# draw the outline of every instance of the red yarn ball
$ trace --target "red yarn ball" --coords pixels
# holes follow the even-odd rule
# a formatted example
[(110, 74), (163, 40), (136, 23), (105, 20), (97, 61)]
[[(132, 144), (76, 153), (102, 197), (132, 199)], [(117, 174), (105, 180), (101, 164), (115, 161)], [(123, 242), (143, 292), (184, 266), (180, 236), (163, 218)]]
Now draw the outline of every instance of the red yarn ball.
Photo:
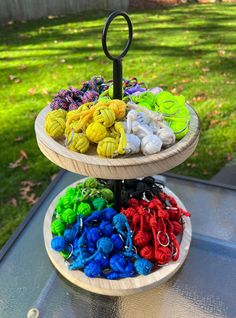
[(155, 253), (154, 248), (150, 245), (146, 245), (148, 246), (143, 247), (140, 252), (140, 255), (144, 258), (148, 260), (152, 260), (155, 259)]
[(171, 248), (165, 247), (159, 247), (156, 252), (156, 253), (155, 257), (158, 263), (158, 264), (163, 265), (169, 263), (172, 257), (172, 253), (170, 249)]
[(132, 217), (135, 215), (136, 211), (134, 208), (130, 207), (128, 208), (125, 210), (126, 209), (122, 209), (122, 213), (125, 214), (128, 219), (134, 218)]
[(139, 206), (139, 201), (138, 200), (134, 198), (130, 198), (128, 201), (129, 206), (135, 208)]
[(139, 247), (144, 247), (149, 241), (150, 237), (148, 233), (143, 231), (138, 231), (136, 235), (134, 237), (134, 244), (138, 246)]
[(175, 234), (176, 236), (181, 233), (183, 232), (183, 225), (176, 221), (172, 221), (173, 229), (174, 236)]

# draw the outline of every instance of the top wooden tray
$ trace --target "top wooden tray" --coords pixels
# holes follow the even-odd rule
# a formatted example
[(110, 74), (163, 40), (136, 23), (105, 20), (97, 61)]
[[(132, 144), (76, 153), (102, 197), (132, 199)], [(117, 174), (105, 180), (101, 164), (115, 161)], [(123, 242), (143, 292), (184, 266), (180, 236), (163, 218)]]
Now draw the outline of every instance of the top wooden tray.
[(153, 155), (145, 156), (141, 154), (127, 157), (121, 157), (112, 159), (102, 158), (95, 154), (95, 149), (91, 150), (86, 154), (81, 154), (68, 150), (65, 146), (47, 135), (44, 128), (45, 115), (51, 110), (48, 105), (38, 115), (35, 122), (35, 129), (38, 146), (44, 155), (55, 164), (69, 171), (77, 173), (86, 176), (109, 179), (129, 179), (151, 175), (158, 174), (171, 169), (177, 166), (183, 162), (192, 154), (196, 147), (199, 139), (200, 131), (200, 124), (199, 119), (195, 111), (188, 105), (191, 117), (189, 131), (186, 136), (169, 148), (163, 150), (159, 153)]

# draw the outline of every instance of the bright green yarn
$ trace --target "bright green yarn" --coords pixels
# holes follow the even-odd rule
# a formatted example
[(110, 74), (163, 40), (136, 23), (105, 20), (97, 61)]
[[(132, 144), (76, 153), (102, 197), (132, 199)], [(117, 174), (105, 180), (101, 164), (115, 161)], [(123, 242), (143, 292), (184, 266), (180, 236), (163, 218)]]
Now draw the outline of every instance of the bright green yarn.
[(77, 214), (82, 216), (83, 217), (89, 216), (92, 212), (91, 206), (87, 203), (85, 202), (81, 202), (78, 207), (77, 210)]
[(77, 218), (77, 213), (73, 210), (69, 208), (67, 209), (62, 213), (61, 217), (63, 222), (65, 222), (67, 224), (71, 224), (75, 222)]
[(94, 178), (90, 177), (86, 179), (84, 183), (84, 186), (87, 188), (97, 188), (98, 184), (98, 181)]
[(68, 251), (64, 250), (60, 252), (59, 252), (62, 257), (66, 259), (68, 259), (70, 255), (70, 253)]
[(133, 95), (132, 96), (132, 101), (142, 106), (151, 110), (155, 111), (159, 110), (156, 107), (156, 97), (152, 92), (146, 91), (148, 92), (144, 92), (137, 96)]
[(69, 197), (73, 197), (75, 195), (76, 189), (71, 187), (67, 189), (65, 195), (65, 196)]
[(100, 210), (104, 209), (107, 205), (107, 201), (103, 198), (101, 197), (97, 197), (99, 198), (95, 198), (92, 202), (93, 206), (95, 210)]
[(106, 200), (110, 202), (113, 201), (114, 197), (114, 195), (112, 191), (113, 190), (107, 189), (109, 188), (105, 188), (100, 190), (101, 194), (102, 197)]
[(54, 220), (51, 224), (51, 232), (56, 235), (63, 235), (64, 231), (66, 227), (64, 223), (63, 223), (58, 219)]
[(175, 135), (177, 140), (179, 140), (185, 136), (189, 130), (189, 120), (186, 118), (171, 117), (166, 120), (168, 125), (173, 131)]

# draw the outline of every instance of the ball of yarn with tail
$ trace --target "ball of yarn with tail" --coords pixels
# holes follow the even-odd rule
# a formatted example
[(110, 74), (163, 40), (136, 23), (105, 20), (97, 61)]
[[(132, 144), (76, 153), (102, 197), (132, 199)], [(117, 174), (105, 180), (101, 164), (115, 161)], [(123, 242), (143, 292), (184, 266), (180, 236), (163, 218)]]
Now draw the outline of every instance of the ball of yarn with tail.
[(59, 252), (63, 250), (64, 249), (66, 245), (66, 241), (65, 241), (64, 237), (60, 236), (55, 236), (51, 241), (51, 246), (53, 250), (54, 248), (54, 250)]
[(67, 209), (62, 213), (61, 217), (63, 222), (64, 221), (67, 224), (71, 224), (75, 222), (77, 217), (77, 213), (73, 210), (71, 209)]
[(78, 207), (77, 210), (77, 214), (81, 216), (82, 217), (86, 217), (90, 215), (91, 215), (92, 211), (90, 204), (85, 202), (81, 202)]
[(105, 106), (99, 106), (94, 112), (93, 117), (94, 121), (102, 124), (106, 127), (110, 127), (114, 124), (115, 120), (115, 114), (113, 110), (108, 108)]
[(95, 210), (101, 210), (105, 208), (107, 204), (106, 200), (104, 198), (100, 197), (96, 198), (95, 198), (92, 203), (93, 206)]
[(135, 234), (134, 239), (134, 244), (140, 247), (144, 247), (148, 243), (150, 238), (147, 232), (143, 231), (139, 231)]
[(89, 243), (97, 243), (98, 239), (99, 240), (101, 236), (99, 229), (96, 227), (92, 228), (87, 231), (87, 239)]
[(108, 188), (103, 188), (105, 189), (101, 189), (101, 196), (106, 200), (110, 202), (113, 201), (114, 197), (114, 195), (112, 191), (113, 190), (111, 190)]
[(86, 267), (85, 265), (84, 272), (88, 277), (94, 278), (99, 276), (102, 270), (100, 263), (98, 261), (94, 260), (95, 261), (91, 261)]
[(57, 219), (53, 221), (51, 225), (51, 230), (53, 234), (59, 235), (63, 235), (64, 231), (66, 227), (64, 223), (63, 223), (58, 219)]
[(150, 245), (146, 245), (148, 246), (143, 247), (140, 252), (140, 255), (144, 258), (151, 261), (154, 260), (155, 256), (155, 252), (153, 247)]
[(86, 179), (84, 183), (85, 187), (90, 188), (97, 188), (98, 184), (97, 180), (95, 179), (97, 178), (94, 178), (90, 177)]
[(134, 266), (136, 270), (139, 275), (148, 275), (151, 271), (153, 267), (152, 261), (151, 263), (150, 261), (145, 259), (140, 258), (135, 261)]
[(109, 237), (112, 235), (113, 231), (113, 227), (111, 223), (106, 221), (104, 221), (99, 225), (99, 229), (104, 236)]
[(160, 152), (162, 146), (162, 142), (160, 138), (156, 135), (147, 135), (142, 139), (141, 146), (141, 150), (144, 155), (151, 155)]
[(90, 123), (86, 130), (86, 135), (88, 139), (92, 142), (97, 143), (105, 138), (107, 134), (107, 130), (106, 129), (102, 124), (98, 122)]
[(118, 143), (115, 138), (110, 137), (106, 137), (108, 138), (105, 138), (98, 143), (97, 150), (98, 155), (101, 156), (110, 158), (113, 157), (118, 156)]
[(63, 137), (66, 126), (66, 116), (67, 112), (66, 111), (62, 109), (57, 109), (59, 110), (54, 110), (49, 112), (46, 117), (45, 120), (45, 129), (48, 135), (56, 139), (59, 138)]
[(117, 120), (121, 120), (125, 117), (126, 113), (126, 103), (124, 101), (116, 99), (113, 99), (109, 104), (109, 109), (113, 110), (115, 114), (115, 116)]
[(126, 134), (126, 138), (127, 144), (125, 148), (125, 152), (128, 154), (132, 154), (139, 153), (140, 149), (141, 143), (140, 139), (135, 135), (133, 134)]
[(110, 266), (112, 270), (121, 272), (125, 272), (125, 268), (127, 265), (127, 263), (125, 259), (122, 255), (116, 254), (112, 256), (110, 260)]
[(88, 139), (84, 134), (73, 132), (71, 132), (68, 136), (68, 141), (67, 148), (68, 148), (73, 151), (81, 153), (86, 153), (89, 148), (90, 144)]
[(181, 139), (182, 138), (186, 135), (189, 130), (189, 124), (190, 122), (188, 117), (169, 117), (166, 121), (168, 125), (173, 131), (177, 140)]
[(86, 103), (96, 101), (99, 97), (99, 96), (98, 92), (97, 92), (93, 90), (89, 90), (91, 91), (86, 91), (81, 98), (83, 104)]
[(115, 250), (121, 250), (124, 246), (124, 242), (120, 236), (119, 234), (112, 234), (112, 236), (110, 238), (113, 243), (114, 249)]
[(159, 247), (156, 252), (156, 259), (159, 264), (162, 265), (169, 263), (171, 259), (172, 255), (172, 253), (169, 247)]
[(104, 237), (103, 237), (98, 240), (96, 245), (97, 247), (100, 251), (101, 252), (106, 253), (104, 254), (109, 254), (113, 249), (113, 244), (110, 238)]

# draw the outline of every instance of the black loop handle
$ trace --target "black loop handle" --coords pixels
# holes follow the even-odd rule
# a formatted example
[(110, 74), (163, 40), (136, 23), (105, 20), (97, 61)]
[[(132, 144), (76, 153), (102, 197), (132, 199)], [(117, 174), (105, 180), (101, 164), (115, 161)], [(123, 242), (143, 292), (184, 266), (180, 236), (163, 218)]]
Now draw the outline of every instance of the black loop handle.
[[(102, 44), (105, 55), (111, 60), (113, 60), (113, 61), (122, 59), (127, 53), (131, 44), (133, 36), (133, 30), (131, 21), (127, 13), (123, 11), (115, 11), (111, 13), (106, 22), (103, 29), (102, 40)], [(129, 35), (127, 43), (124, 49), (120, 55), (116, 57), (112, 56), (109, 52), (107, 46), (107, 35), (108, 29), (110, 25), (114, 18), (118, 17), (116, 16), (123, 16), (127, 22), (128, 25)]]

